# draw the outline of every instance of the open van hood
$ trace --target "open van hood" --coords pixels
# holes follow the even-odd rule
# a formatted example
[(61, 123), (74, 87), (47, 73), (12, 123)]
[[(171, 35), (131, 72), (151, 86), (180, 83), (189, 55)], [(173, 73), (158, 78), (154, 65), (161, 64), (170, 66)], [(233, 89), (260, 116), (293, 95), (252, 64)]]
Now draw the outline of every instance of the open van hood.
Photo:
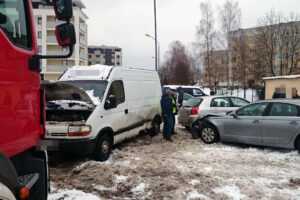
[(68, 100), (81, 101), (89, 103), (94, 105), (93, 101), (92, 100), (86, 92), (82, 89), (73, 85), (67, 83), (59, 82), (43, 82), (42, 86), (40, 87), (43, 89), (45, 89), (46, 97), (46, 102), (50, 101), (63, 100)]

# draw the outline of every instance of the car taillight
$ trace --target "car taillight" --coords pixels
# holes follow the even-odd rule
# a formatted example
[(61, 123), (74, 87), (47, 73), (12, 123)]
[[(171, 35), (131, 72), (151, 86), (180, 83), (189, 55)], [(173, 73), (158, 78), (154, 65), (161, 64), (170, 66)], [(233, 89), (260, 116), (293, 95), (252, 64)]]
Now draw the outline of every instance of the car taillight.
[(199, 107), (193, 107), (191, 110), (191, 115), (198, 115), (198, 113)]

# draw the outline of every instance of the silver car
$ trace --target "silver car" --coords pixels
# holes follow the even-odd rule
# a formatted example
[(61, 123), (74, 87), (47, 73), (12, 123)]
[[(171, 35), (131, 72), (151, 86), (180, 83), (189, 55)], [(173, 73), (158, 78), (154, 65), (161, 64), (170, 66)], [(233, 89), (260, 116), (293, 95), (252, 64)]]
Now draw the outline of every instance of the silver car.
[(223, 116), (210, 116), (198, 122), (197, 131), (198, 129), (201, 139), (206, 143), (211, 144), (219, 141), (236, 142), (241, 143), (276, 147), (294, 149), (298, 149), (300, 152), (300, 100), (276, 99), (278, 100), (270, 100), (260, 101), (243, 107), (233, 112)]
[(202, 118), (211, 113), (229, 112), (232, 111), (236, 110), (236, 109), (250, 103), (246, 100), (238, 97), (232, 96), (202, 96), (204, 97), (192, 98), (188, 100), (189, 101), (183, 103), (183, 107), (179, 110), (178, 117), (178, 123), (185, 127), (188, 130), (193, 127), (194, 121), (195, 123), (198, 119)]

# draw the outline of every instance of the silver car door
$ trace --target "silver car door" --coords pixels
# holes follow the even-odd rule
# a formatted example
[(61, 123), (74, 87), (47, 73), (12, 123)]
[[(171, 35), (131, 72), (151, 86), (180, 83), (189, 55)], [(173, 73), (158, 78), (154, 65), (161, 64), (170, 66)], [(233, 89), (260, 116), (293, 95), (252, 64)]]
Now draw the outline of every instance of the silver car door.
[(289, 144), (294, 137), (297, 132), (297, 130), (300, 130), (300, 117), (298, 117), (298, 108), (296, 105), (283, 103), (273, 103), (268, 116), (263, 120), (262, 127), (262, 139), (263, 143), (268, 145), (269, 144), (280, 146), (287, 144)]
[(224, 125), (224, 139), (228, 140), (241, 142), (243, 143), (256, 144), (260, 144), (261, 142), (261, 125), (264, 118), (264, 114), (267, 107), (268, 103), (259, 103), (255, 104), (252, 104), (248, 106), (244, 107), (240, 109), (235, 112), (236, 116), (229, 119), (225, 120)]

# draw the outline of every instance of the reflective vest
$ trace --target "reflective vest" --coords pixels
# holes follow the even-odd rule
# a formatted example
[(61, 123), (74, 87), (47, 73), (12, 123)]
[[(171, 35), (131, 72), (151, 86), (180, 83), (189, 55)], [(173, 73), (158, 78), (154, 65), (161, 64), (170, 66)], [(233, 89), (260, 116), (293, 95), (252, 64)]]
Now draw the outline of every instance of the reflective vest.
[(173, 97), (171, 97), (173, 106), (173, 114), (176, 114), (176, 103)]

